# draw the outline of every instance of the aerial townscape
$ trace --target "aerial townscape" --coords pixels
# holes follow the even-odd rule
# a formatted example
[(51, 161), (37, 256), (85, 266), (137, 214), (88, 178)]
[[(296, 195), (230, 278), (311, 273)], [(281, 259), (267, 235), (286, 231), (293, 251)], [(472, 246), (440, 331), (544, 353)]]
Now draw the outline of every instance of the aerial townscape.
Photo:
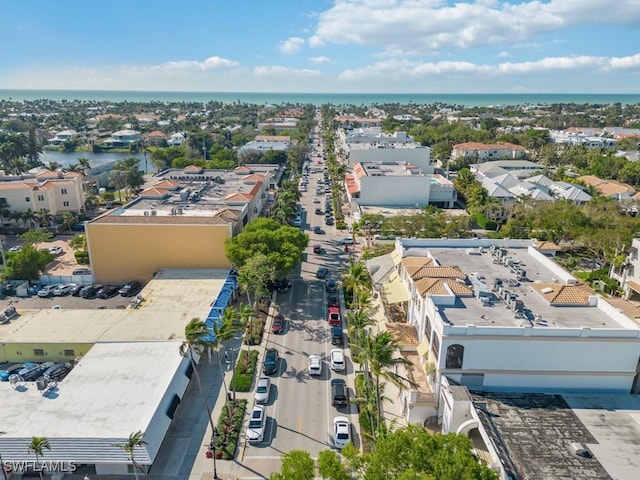
[(639, 17), (636, 1), (588, 0), (578, 13), (559, 0), (519, 1), (344, 0), (255, 4), (239, 23), (237, 6), (206, 5), (198, 12), (160, 0), (153, 6), (117, 0), (108, 8), (67, 0), (62, 5), (77, 16), (66, 18), (55, 5), (28, 2), (3, 6), (0, 37), (8, 46), (0, 84), (0, 480), (317, 480), (636, 480), (640, 475), (640, 168)]

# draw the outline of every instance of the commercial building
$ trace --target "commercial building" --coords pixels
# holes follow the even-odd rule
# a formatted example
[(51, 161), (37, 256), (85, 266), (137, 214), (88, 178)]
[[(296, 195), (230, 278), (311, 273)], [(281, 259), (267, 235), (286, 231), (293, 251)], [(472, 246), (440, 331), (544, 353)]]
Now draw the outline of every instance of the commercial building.
[(126, 282), (135, 279), (147, 281), (161, 268), (227, 268), (231, 266), (225, 255), (224, 242), (241, 231), (252, 219), (264, 214), (269, 205), (269, 190), (278, 183), (283, 167), (276, 165), (247, 165), (231, 171), (209, 170), (192, 165), (183, 169), (169, 169), (157, 176), (157, 183), (140, 194), (139, 198), (120, 208), (113, 209), (86, 223), (87, 242), (94, 277), (97, 282), (110, 284)]
[(511, 159), (516, 160), (525, 158), (527, 153), (526, 148), (521, 146), (507, 143), (490, 144), (486, 144), (475, 142), (467, 142), (454, 145), (451, 154), (451, 160), (469, 160), (473, 162), (483, 162), (501, 159)]
[(381, 144), (373, 143), (354, 143), (349, 145), (347, 159), (350, 166), (356, 163), (373, 162), (386, 162), (405, 163), (414, 165), (418, 167), (426, 174), (432, 174), (434, 171), (430, 156), (430, 148), (419, 144), (413, 143), (403, 144), (385, 143)]
[(256, 136), (254, 141), (249, 142), (238, 149), (238, 154), (240, 155), (245, 152), (252, 151), (262, 152), (273, 151), (289, 151), (291, 144), (291, 140), (290, 136), (261, 136)]
[(142, 291), (143, 302), (138, 307), (121, 310), (64, 310), (19, 311), (20, 315), (0, 327), (0, 336), (3, 340), (0, 361), (8, 362), (68, 360), (67, 351), (72, 350), (77, 363), (71, 372), (51, 390), (39, 391), (35, 382), (13, 384), (0, 382), (0, 422), (3, 432), (0, 436), (0, 450), (4, 464), (34, 461), (36, 457), (26, 448), (33, 436), (46, 437), (52, 449), (46, 451), (46, 461), (74, 465), (90, 475), (133, 474), (130, 456), (116, 445), (125, 443), (132, 432), (143, 431), (145, 444), (135, 449), (136, 462), (146, 471), (153, 463), (176, 410), (186, 390), (193, 373), (189, 360), (179, 355), (179, 347), (184, 338), (185, 325), (194, 317), (206, 319), (209, 327), (216, 321), (232, 296), (237, 284), (228, 270), (163, 270)]
[(365, 128), (355, 128), (350, 130), (338, 129), (338, 134), (342, 145), (348, 148), (351, 145), (359, 143), (375, 145), (375, 146), (384, 145), (408, 145), (415, 144), (414, 138), (403, 132), (398, 131), (391, 134), (384, 133), (380, 127), (369, 127)]

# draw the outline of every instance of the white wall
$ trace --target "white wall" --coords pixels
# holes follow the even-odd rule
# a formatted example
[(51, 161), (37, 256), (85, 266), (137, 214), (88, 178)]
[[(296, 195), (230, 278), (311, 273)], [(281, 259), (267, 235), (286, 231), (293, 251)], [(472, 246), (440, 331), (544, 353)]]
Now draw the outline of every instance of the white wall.
[(423, 173), (428, 174), (433, 173), (434, 169), (430, 162), (430, 150), (428, 147), (406, 148), (356, 148), (350, 149), (348, 160), (350, 166), (355, 163), (372, 162), (387, 162), (410, 163), (415, 165), (421, 168)]
[(428, 205), (429, 201), (430, 184), (429, 177), (423, 176), (368, 176), (361, 179), (361, 189), (360, 198), (356, 201), (361, 205), (396, 206), (414, 206), (417, 204), (421, 207)]

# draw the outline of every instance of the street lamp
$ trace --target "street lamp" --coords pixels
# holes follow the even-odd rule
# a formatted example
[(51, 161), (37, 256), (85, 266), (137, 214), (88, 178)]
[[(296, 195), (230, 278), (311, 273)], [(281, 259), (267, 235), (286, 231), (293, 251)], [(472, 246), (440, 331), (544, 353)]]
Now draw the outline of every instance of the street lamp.
[(213, 480), (220, 480), (217, 473), (217, 464), (216, 462), (217, 454), (215, 442), (215, 437), (219, 435), (218, 434), (217, 428), (214, 428), (213, 432), (212, 433), (212, 439), (210, 443), (209, 447), (213, 460)]

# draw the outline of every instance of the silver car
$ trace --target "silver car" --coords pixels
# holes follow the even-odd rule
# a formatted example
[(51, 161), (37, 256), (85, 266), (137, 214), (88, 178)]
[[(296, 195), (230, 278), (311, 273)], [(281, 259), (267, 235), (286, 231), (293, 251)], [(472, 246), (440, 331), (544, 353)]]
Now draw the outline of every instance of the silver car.
[(262, 376), (264, 377), (260, 377), (257, 383), (255, 395), (255, 402), (258, 404), (264, 404), (268, 402), (270, 394), (271, 382), (270, 377)]

